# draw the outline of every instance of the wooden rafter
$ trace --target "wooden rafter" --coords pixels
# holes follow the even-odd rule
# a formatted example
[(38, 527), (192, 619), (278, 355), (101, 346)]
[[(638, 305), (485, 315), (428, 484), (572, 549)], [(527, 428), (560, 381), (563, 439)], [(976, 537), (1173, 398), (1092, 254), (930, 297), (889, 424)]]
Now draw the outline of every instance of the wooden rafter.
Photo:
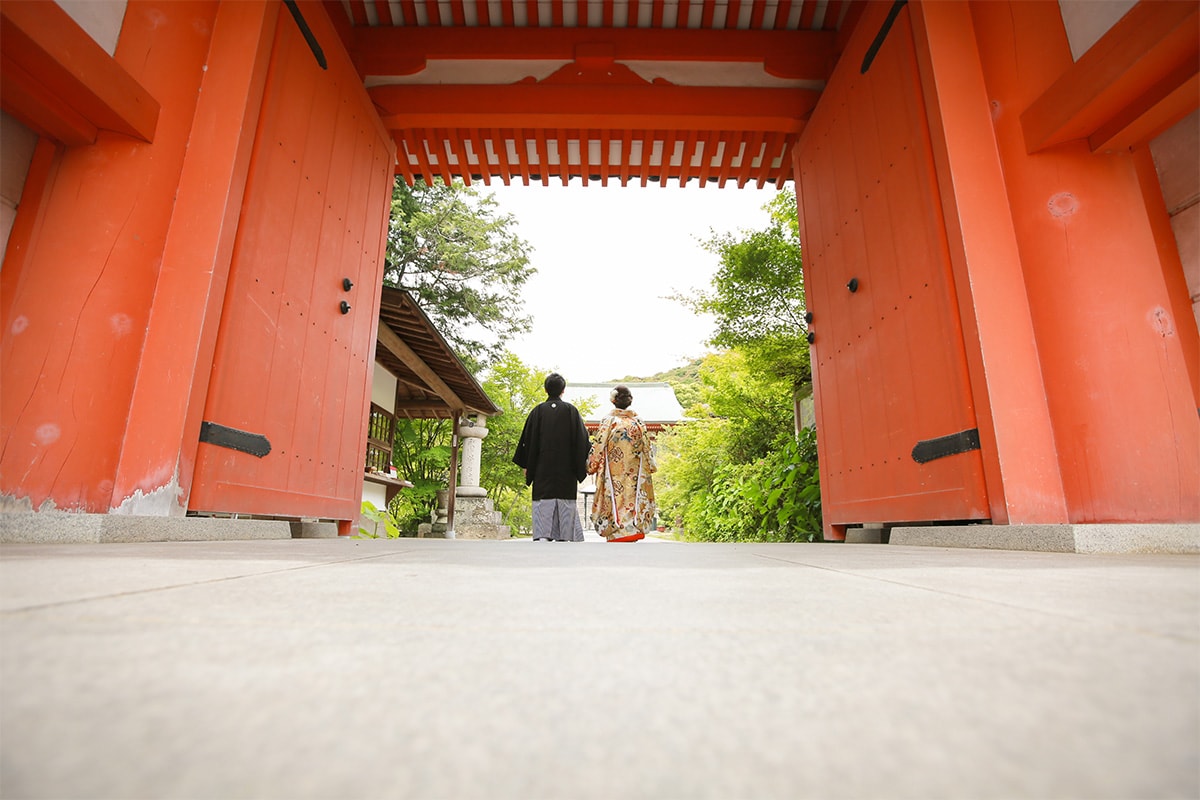
[(160, 108), (158, 101), (92, 38), (60, 6), (28, 0), (6, 0), (0, 6), (0, 99), (3, 109), (36, 131), (69, 145), (91, 144), (100, 130), (108, 130), (148, 142), (154, 139)]
[(434, 370), (387, 325), (381, 321), (378, 326), (378, 341), (392, 354), (424, 381), (446, 404), (451, 410), (462, 411), (467, 406)]

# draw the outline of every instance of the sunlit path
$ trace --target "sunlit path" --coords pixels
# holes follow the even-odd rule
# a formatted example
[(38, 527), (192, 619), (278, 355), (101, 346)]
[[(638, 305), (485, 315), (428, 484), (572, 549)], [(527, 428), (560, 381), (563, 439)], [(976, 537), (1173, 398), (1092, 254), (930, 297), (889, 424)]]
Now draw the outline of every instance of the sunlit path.
[(536, 798), (1193, 797), (1200, 793), (1195, 757), (1200, 739), (1200, 584), (1196, 557), (1075, 555), (845, 545), (574, 546), (537, 543), (345, 539), (136, 545), (0, 546), (0, 725), (4, 733), (0, 794), (6, 797), (297, 797)]

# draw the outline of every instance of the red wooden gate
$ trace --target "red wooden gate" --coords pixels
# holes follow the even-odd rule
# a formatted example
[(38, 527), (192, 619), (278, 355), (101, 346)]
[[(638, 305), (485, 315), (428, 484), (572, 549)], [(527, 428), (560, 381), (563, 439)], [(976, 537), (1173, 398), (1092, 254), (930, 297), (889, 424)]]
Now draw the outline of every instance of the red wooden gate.
[[(323, 70), (290, 14), (280, 14), (219, 333), (188, 510), (352, 520), (360, 508), (366, 421), (394, 160), (392, 143), (372, 109), (362, 84), (340, 47), (327, 47), (328, 68)], [(317, 41), (336, 42), (336, 33), (323, 13), (309, 13), (307, 18)]]
[(814, 337), (812, 351), (818, 425), (826, 535), (841, 539), (846, 524), (986, 519), (988, 505), (962, 336), (908, 9), (901, 11), (863, 73), (861, 69), (880, 24), (864, 19), (824, 94), (830, 100), (817, 108), (794, 153), (799, 190), (804, 269)]

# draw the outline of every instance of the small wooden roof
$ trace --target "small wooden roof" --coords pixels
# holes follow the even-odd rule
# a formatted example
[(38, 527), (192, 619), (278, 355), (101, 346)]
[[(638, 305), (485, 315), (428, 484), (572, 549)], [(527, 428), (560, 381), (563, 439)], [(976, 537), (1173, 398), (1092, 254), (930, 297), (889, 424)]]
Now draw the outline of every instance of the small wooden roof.
[(449, 419), (461, 414), (497, 415), (501, 410), (488, 396), (410, 295), (402, 290), (385, 286), (382, 293), (375, 360), (397, 378), (396, 416), (423, 419)]

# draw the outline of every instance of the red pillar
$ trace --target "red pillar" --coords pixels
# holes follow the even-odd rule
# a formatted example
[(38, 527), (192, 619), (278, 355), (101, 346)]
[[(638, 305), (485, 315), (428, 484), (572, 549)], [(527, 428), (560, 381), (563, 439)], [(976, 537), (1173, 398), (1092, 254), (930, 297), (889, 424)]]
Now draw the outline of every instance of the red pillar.
[(913, 3), (913, 26), (955, 282), (984, 460), (984, 471), (993, 523), (1066, 523), (1067, 508), (1031, 314), (1012, 217), (969, 6), (962, 3)]
[[(1200, 418), (1197, 414), (1195, 325), (1175, 312), (1188, 305), (1176, 296), (1182, 283), (1167, 274), (1173, 267), (1161, 255), (1134, 156), (1128, 151), (1092, 153), (1086, 140), (1070, 141), (1030, 155), (1021, 126), (1021, 114), (1073, 63), (1057, 2), (983, 2), (970, 5), (1010, 212), (1023, 272), (1070, 522), (1174, 522), (1200, 519)], [(920, 5), (922, 16), (932, 25), (955, 4), (928, 3)], [(1004, 358), (1004, 350), (990, 351), (984, 344), (983, 359)]]
[(153, 299), (111, 502), (112, 509), (135, 514), (181, 514), (185, 513), (233, 249), (279, 9), (278, 3), (241, 1), (222, 3), (217, 14), (194, 122)]
[(0, 395), (0, 495), (38, 507), (103, 513), (109, 509), (146, 330), (186, 151), (217, 3), (129, 0), (115, 60), (160, 103), (161, 111), (151, 144), (122, 134), (100, 131), (94, 144), (60, 149), (48, 169), (32, 169), (9, 244), (0, 285), (0, 367), (3, 371), (3, 391)]

